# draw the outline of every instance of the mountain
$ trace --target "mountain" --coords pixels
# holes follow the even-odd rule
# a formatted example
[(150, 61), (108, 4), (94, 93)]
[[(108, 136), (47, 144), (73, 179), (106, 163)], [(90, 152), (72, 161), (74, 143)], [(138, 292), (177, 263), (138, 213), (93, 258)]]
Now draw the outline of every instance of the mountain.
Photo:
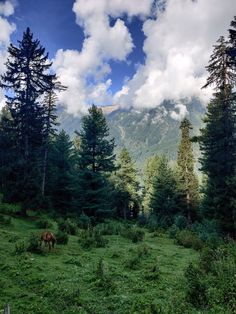
[[(172, 160), (176, 160), (177, 154), (177, 150), (180, 137), (180, 131), (179, 129), (180, 121), (174, 120), (171, 116), (171, 112), (176, 111), (175, 103), (170, 101), (164, 101), (162, 105), (153, 109), (142, 109), (138, 110), (131, 108), (127, 110), (121, 109), (117, 106), (112, 106), (102, 107), (103, 111), (106, 116), (110, 131), (111, 136), (115, 138), (116, 146), (116, 151), (119, 151), (122, 147), (126, 147), (130, 152), (137, 164), (138, 168), (142, 168), (145, 161), (149, 156), (156, 154), (165, 154)], [(202, 120), (205, 110), (200, 101), (196, 99), (192, 99), (191, 101), (183, 101), (182, 103), (186, 105), (188, 111), (187, 115), (193, 125), (193, 135), (197, 134), (202, 124)], [(59, 117), (60, 127), (66, 130), (66, 132), (73, 136), (75, 130), (79, 130), (81, 126), (81, 119), (67, 113), (61, 108), (58, 113)], [(195, 156), (199, 155), (197, 145), (194, 146)]]

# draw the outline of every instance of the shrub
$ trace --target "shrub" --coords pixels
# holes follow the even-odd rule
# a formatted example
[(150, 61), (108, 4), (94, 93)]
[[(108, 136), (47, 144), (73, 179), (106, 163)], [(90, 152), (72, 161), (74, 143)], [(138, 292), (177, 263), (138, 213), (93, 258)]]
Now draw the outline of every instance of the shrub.
[(3, 215), (0, 215), (0, 224), (3, 225), (10, 225), (11, 223), (11, 217), (7, 217)]
[(122, 233), (122, 236), (127, 237), (125, 238), (131, 239), (133, 243), (137, 243), (138, 242), (143, 241), (145, 234), (145, 233), (142, 229), (135, 227), (130, 227), (126, 228)]
[(84, 214), (83, 214), (79, 216), (78, 223), (78, 227), (83, 229), (87, 229), (91, 227), (93, 224), (93, 219), (88, 216)]
[(115, 288), (115, 284), (111, 277), (108, 273), (108, 270), (102, 258), (101, 257), (98, 263), (97, 268), (95, 272), (95, 280), (96, 278), (95, 285), (98, 287), (103, 289), (107, 295), (113, 292)]
[(201, 307), (205, 305), (206, 305), (206, 288), (203, 281), (202, 280), (201, 272), (196, 266), (191, 263), (188, 267), (185, 272), (185, 277), (187, 280), (187, 285), (186, 296), (187, 302), (189, 302), (195, 306), (196, 307)]
[(19, 210), (21, 210), (19, 205), (14, 204), (2, 203), (0, 201), (0, 212), (4, 214), (8, 214), (10, 215), (16, 213), (21, 211)]
[(142, 257), (150, 255), (150, 247), (146, 244), (145, 243), (140, 245), (139, 245), (137, 249), (137, 253), (139, 257)]
[(196, 250), (200, 250), (203, 246), (203, 243), (192, 231), (185, 229), (178, 232), (177, 231), (176, 238), (176, 243), (183, 246), (187, 248), (192, 248)]
[(174, 223), (168, 230), (169, 237), (172, 239), (175, 239), (176, 237), (176, 236), (180, 230)]
[(38, 220), (36, 223), (37, 228), (42, 229), (48, 229), (52, 227), (53, 226), (51, 222), (50, 221), (45, 219), (40, 219), (42, 220)]
[(18, 241), (20, 238), (18, 235), (14, 234), (13, 234), (9, 236), (9, 240), (7, 240), (11, 243), (14, 243)]
[(150, 232), (153, 232), (159, 229), (165, 229), (165, 230), (169, 228), (173, 223), (172, 219), (168, 216), (152, 214), (150, 216), (149, 214), (147, 226)]
[(77, 231), (77, 227), (76, 223), (71, 220), (71, 219), (68, 218), (64, 221), (60, 221), (58, 222), (58, 226), (59, 230), (65, 233), (72, 235), (76, 235)]
[(235, 243), (231, 243), (221, 246), (216, 249), (206, 248), (201, 252), (199, 262), (195, 265), (191, 264), (185, 272), (185, 276), (187, 280), (187, 286), (186, 297), (190, 303), (191, 303), (196, 307), (200, 307), (204, 306), (213, 309), (221, 309), (215, 312), (218, 313), (236, 313), (236, 282), (235, 278), (236, 270), (236, 248)]
[(147, 215), (146, 215), (143, 213), (141, 213), (138, 217), (138, 225), (142, 227), (146, 226), (148, 221)]
[(137, 270), (139, 267), (141, 262), (141, 258), (136, 254), (135, 255), (125, 260), (124, 264), (126, 268), (133, 270)]
[(218, 223), (213, 220), (205, 220), (201, 223), (196, 223), (192, 226), (192, 230), (197, 234), (200, 239), (208, 245), (212, 247), (216, 247), (222, 244), (222, 241), (220, 232), (219, 228)]
[(17, 255), (19, 255), (27, 251), (25, 250), (27, 249), (24, 241), (20, 241), (15, 244), (15, 249), (14, 253)]
[(124, 227), (123, 227), (122, 223), (115, 221), (110, 221), (103, 223), (99, 223), (95, 228), (95, 230), (99, 232), (102, 235), (119, 235), (122, 231)]
[(187, 218), (185, 216), (181, 215), (177, 215), (176, 217), (175, 215), (174, 222), (174, 226), (175, 224), (177, 228), (181, 230), (185, 229), (186, 227), (187, 229), (188, 222)]
[(145, 279), (150, 280), (158, 280), (160, 277), (160, 271), (159, 267), (155, 264), (151, 266), (150, 269), (145, 272)]
[(56, 238), (56, 242), (57, 244), (66, 245), (68, 244), (69, 238), (67, 233), (59, 230), (56, 234), (55, 236)]
[(28, 239), (27, 250), (29, 252), (33, 253), (42, 254), (43, 250), (42, 252), (41, 244), (40, 243), (38, 234), (31, 233), (31, 234)]
[(80, 235), (79, 242), (82, 248), (87, 249), (89, 249), (93, 247), (99, 248), (100, 247), (104, 247), (108, 244), (108, 240), (101, 235), (97, 230), (93, 229), (89, 229), (87, 230), (83, 230)]

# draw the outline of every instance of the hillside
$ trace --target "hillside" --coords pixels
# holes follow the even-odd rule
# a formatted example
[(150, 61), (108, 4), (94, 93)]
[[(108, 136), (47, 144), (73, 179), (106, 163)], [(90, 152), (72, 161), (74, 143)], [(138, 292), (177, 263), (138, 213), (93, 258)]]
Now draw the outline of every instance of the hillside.
[[(116, 150), (118, 151), (124, 146), (128, 148), (139, 168), (141, 169), (146, 158), (154, 154), (166, 154), (171, 160), (175, 160), (176, 158), (179, 139), (179, 127), (180, 121), (171, 118), (170, 113), (175, 110), (173, 102), (165, 101), (162, 106), (154, 109), (148, 109), (136, 110), (131, 108), (130, 110), (119, 109), (115, 106), (103, 107), (103, 110), (106, 115), (110, 131), (111, 136), (115, 138), (116, 145)], [(185, 102), (188, 110), (188, 117), (193, 125), (193, 134), (197, 133), (202, 123), (202, 118), (204, 114), (204, 109), (201, 103), (198, 100), (194, 99), (189, 102)], [(59, 116), (60, 128), (66, 130), (72, 137), (75, 130), (79, 130), (81, 125), (81, 118), (67, 114), (61, 107), (58, 112)], [(198, 151), (197, 147), (194, 147), (196, 154), (197, 157)]]
[[(9, 303), (13, 313), (42, 314), (56, 314), (60, 313), (69, 314), (105, 314), (158, 313), (153, 311), (158, 309), (163, 313), (170, 314), (185, 313), (181, 304), (182, 293), (184, 287), (183, 272), (189, 262), (195, 260), (198, 255), (195, 251), (174, 245), (173, 241), (165, 236), (146, 232), (144, 241), (140, 243), (134, 243), (129, 239), (114, 234), (104, 236), (107, 242), (106, 247), (94, 248), (81, 248), (81, 229), (75, 236), (69, 236), (69, 245), (58, 245), (49, 253), (46, 246), (40, 254), (26, 252), (25, 248), (32, 232), (35, 238), (44, 231), (37, 226), (38, 217), (32, 216), (27, 219), (12, 218), (10, 225), (1, 226), (0, 233), (1, 237), (0, 250), (5, 253), (0, 255), (0, 281), (1, 285), (0, 302), (0, 310), (5, 303)], [(57, 227), (56, 222), (52, 220), (55, 232)], [(97, 266), (103, 258), (102, 267)], [(178, 307), (172, 308), (177, 301)], [(113, 222), (113, 230), (117, 223)], [(194, 309), (192, 313), (198, 313)]]

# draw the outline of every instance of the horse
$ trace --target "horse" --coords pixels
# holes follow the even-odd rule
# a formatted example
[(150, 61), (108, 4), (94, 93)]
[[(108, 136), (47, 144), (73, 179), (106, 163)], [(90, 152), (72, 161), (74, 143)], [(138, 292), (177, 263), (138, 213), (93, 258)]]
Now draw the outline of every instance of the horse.
[(47, 243), (49, 247), (49, 251), (50, 251), (52, 247), (53, 249), (56, 241), (56, 239), (53, 233), (49, 231), (44, 231), (46, 232), (43, 232), (40, 238), (40, 240), (41, 246), (43, 241), (44, 242), (46, 247)]

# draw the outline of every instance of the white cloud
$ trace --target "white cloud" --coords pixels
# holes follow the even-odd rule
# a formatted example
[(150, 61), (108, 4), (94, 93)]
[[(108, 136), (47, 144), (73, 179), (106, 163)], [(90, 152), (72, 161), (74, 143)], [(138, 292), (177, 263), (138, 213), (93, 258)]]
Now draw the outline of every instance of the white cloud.
[[(4, 73), (5, 71), (5, 64), (7, 57), (7, 48), (10, 42), (10, 37), (12, 33), (15, 29), (16, 28), (14, 24), (9, 22), (6, 18), (14, 13), (14, 7), (12, 3), (8, 1), (5, 2), (1, 2), (0, 5), (0, 75)], [(0, 90), (0, 109), (4, 106), (5, 102), (5, 99), (3, 90)]]
[[(83, 27), (85, 36), (82, 49), (81, 51), (64, 50), (59, 50), (55, 57), (54, 64), (54, 68), (62, 83), (68, 87), (67, 91), (63, 93), (59, 96), (59, 100), (64, 104), (70, 113), (85, 112), (90, 103), (100, 104), (104, 101), (112, 102), (111, 95), (109, 89), (112, 83), (111, 79), (107, 80), (106, 76), (110, 73), (109, 60), (124, 61), (133, 49), (134, 45), (130, 33), (123, 20), (118, 18), (126, 14), (130, 18), (137, 15), (143, 18), (150, 13), (152, 0), (80, 0), (76, 0), (74, 4), (73, 9), (76, 15), (76, 20), (79, 25)], [(117, 18), (113, 26), (110, 25), (110, 17)]]
[(188, 111), (185, 105), (183, 104), (179, 104), (175, 105), (175, 109), (178, 111), (171, 111), (170, 115), (172, 119), (179, 121), (183, 120), (183, 119), (188, 113)]
[[(135, 74), (115, 96), (115, 102), (124, 106), (145, 107), (154, 107), (158, 106), (166, 99), (170, 99), (178, 101), (184, 98), (193, 96), (198, 97), (205, 103), (210, 99), (212, 89), (202, 90), (201, 88), (206, 81), (207, 74), (205, 69), (212, 51), (212, 46), (221, 35), (228, 35), (227, 30), (232, 19), (236, 11), (236, 0), (199, 0), (195, 1), (187, 0), (166, 0), (165, 11), (157, 11), (157, 15), (155, 19), (149, 19), (144, 22), (143, 29), (146, 38), (143, 49), (146, 55), (145, 64), (140, 66)], [(175, 118), (178, 116), (171, 114)]]
[(9, 1), (6, 1), (2, 3), (1, 1), (0, 6), (0, 15), (6, 16), (7, 17), (13, 14), (14, 12), (14, 8), (13, 3)]

